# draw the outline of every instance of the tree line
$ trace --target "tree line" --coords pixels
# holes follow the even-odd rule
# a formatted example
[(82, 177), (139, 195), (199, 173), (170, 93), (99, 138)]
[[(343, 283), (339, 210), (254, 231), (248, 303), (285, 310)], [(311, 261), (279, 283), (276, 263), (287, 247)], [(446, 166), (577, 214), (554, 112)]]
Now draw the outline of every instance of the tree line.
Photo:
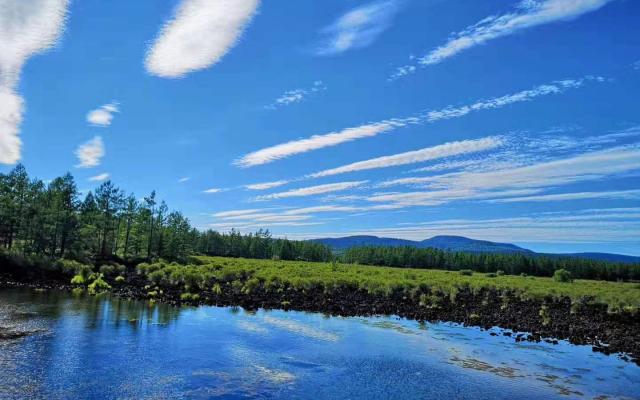
[(507, 274), (514, 275), (552, 276), (556, 270), (563, 269), (570, 271), (572, 277), (579, 279), (591, 279), (615, 281), (620, 280), (640, 280), (640, 264), (630, 264), (557, 256), (526, 255), (519, 253), (479, 253), (453, 252), (430, 248), (402, 247), (365, 247), (348, 248), (341, 256), (342, 262), (351, 263), (410, 268), (423, 268), (453, 270), (469, 270), (486, 273), (501, 271)]
[[(37, 179), (31, 179), (21, 164), (6, 174), (0, 174), (0, 252), (10, 255), (33, 256), (49, 259), (69, 259), (92, 264), (111, 261), (131, 264), (159, 259), (174, 261), (186, 261), (190, 255), (200, 254), (216, 256), (311, 261), (331, 261), (335, 258), (329, 247), (317, 242), (273, 238), (268, 231), (262, 230), (244, 235), (234, 229), (227, 233), (220, 233), (212, 230), (200, 231), (179, 211), (170, 211), (166, 203), (158, 200), (155, 191), (139, 200), (134, 194), (126, 194), (110, 181), (105, 181), (97, 188), (81, 196), (73, 177), (68, 173), (47, 183)], [(617, 263), (565, 257), (534, 256), (516, 253), (511, 254), (450, 252), (431, 248), (424, 249), (412, 247), (356, 247), (347, 250), (338, 257), (341, 262), (367, 265), (489, 272), (502, 271), (507, 274), (519, 275), (550, 276), (558, 269), (568, 270), (574, 278), (608, 280), (640, 280), (640, 265)]]
[(47, 183), (37, 179), (31, 179), (21, 164), (6, 174), (0, 174), (0, 251), (11, 254), (59, 259), (64, 258), (93, 263), (112, 260), (137, 262), (143, 260), (165, 259), (172, 261), (185, 261), (190, 255), (198, 254), (254, 258), (277, 258), (285, 260), (327, 261), (332, 258), (330, 249), (318, 243), (272, 238), (268, 231), (259, 231), (254, 234), (243, 235), (233, 230), (226, 235), (210, 230), (200, 231), (191, 225), (189, 220), (180, 211), (170, 211), (166, 203), (158, 199), (154, 191), (140, 200), (133, 194), (127, 194), (108, 180), (82, 197), (71, 174), (66, 174)]

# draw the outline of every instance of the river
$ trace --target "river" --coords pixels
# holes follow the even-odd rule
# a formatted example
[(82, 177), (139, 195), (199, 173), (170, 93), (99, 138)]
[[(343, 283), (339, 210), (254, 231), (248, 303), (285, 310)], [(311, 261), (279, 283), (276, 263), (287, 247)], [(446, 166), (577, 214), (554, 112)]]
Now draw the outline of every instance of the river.
[(517, 343), (510, 337), (448, 323), (424, 324), (391, 317), (361, 318), (330, 317), (321, 314), (277, 311), (246, 311), (240, 308), (221, 308), (217, 307), (179, 308), (106, 296), (96, 297), (52, 291), (43, 292), (27, 289), (0, 289), (0, 332), (6, 333), (0, 342), (0, 399), (249, 399), (467, 399), (640, 398), (640, 367), (617, 358), (592, 352), (590, 347), (567, 344)]

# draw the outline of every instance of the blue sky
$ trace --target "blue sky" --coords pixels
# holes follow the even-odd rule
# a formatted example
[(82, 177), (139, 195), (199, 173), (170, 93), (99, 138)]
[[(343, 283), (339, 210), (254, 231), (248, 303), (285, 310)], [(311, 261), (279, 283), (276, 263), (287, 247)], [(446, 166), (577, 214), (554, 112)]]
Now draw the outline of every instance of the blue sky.
[(0, 171), (6, 172), (18, 161), (32, 174), (46, 180), (69, 171), (76, 176), (80, 189), (90, 190), (109, 178), (126, 191), (142, 196), (155, 189), (171, 208), (182, 210), (199, 228), (255, 230), (268, 227), (275, 235), (296, 238), (364, 234), (421, 239), (444, 233), (515, 243), (540, 251), (606, 251), (640, 255), (640, 52), (640, 4), (630, 0), (530, 0), (520, 1), (424, 0), (353, 1), (347, 0), (299, 1), (220, 0), (144, 1), (0, 0), (0, 125)]

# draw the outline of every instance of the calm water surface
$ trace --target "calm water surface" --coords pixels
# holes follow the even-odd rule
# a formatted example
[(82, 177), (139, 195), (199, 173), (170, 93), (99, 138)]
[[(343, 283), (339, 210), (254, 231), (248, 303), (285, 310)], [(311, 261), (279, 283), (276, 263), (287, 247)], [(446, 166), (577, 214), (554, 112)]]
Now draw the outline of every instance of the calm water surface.
[(0, 289), (0, 327), (32, 333), (20, 339), (0, 341), (0, 399), (7, 399), (181, 399), (236, 398), (337, 399), (473, 399), (640, 398), (640, 367), (592, 352), (590, 348), (562, 343), (556, 346), (545, 344), (515, 344), (513, 339), (450, 324), (424, 324), (391, 318), (340, 318), (308, 313), (273, 311), (248, 312), (235, 308), (177, 308), (105, 297), (77, 297), (64, 293)]

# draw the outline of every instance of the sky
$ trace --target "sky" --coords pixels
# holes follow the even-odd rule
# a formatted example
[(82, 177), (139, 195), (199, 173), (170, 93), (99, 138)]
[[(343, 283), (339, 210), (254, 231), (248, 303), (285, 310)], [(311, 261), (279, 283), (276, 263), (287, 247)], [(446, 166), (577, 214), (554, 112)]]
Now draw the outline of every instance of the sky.
[(70, 171), (85, 194), (107, 180), (142, 198), (153, 190), (173, 208), (182, 211), (197, 228), (249, 232), (266, 227), (276, 236), (302, 239), (364, 234), (420, 240), (442, 234), (513, 243), (538, 251), (555, 252), (601, 251), (640, 256), (640, 3), (632, 0), (325, 0), (321, 1), (201, 0), (130, 1), (126, 0), (0, 0), (0, 173), (22, 162), (30, 174), (46, 181)]

